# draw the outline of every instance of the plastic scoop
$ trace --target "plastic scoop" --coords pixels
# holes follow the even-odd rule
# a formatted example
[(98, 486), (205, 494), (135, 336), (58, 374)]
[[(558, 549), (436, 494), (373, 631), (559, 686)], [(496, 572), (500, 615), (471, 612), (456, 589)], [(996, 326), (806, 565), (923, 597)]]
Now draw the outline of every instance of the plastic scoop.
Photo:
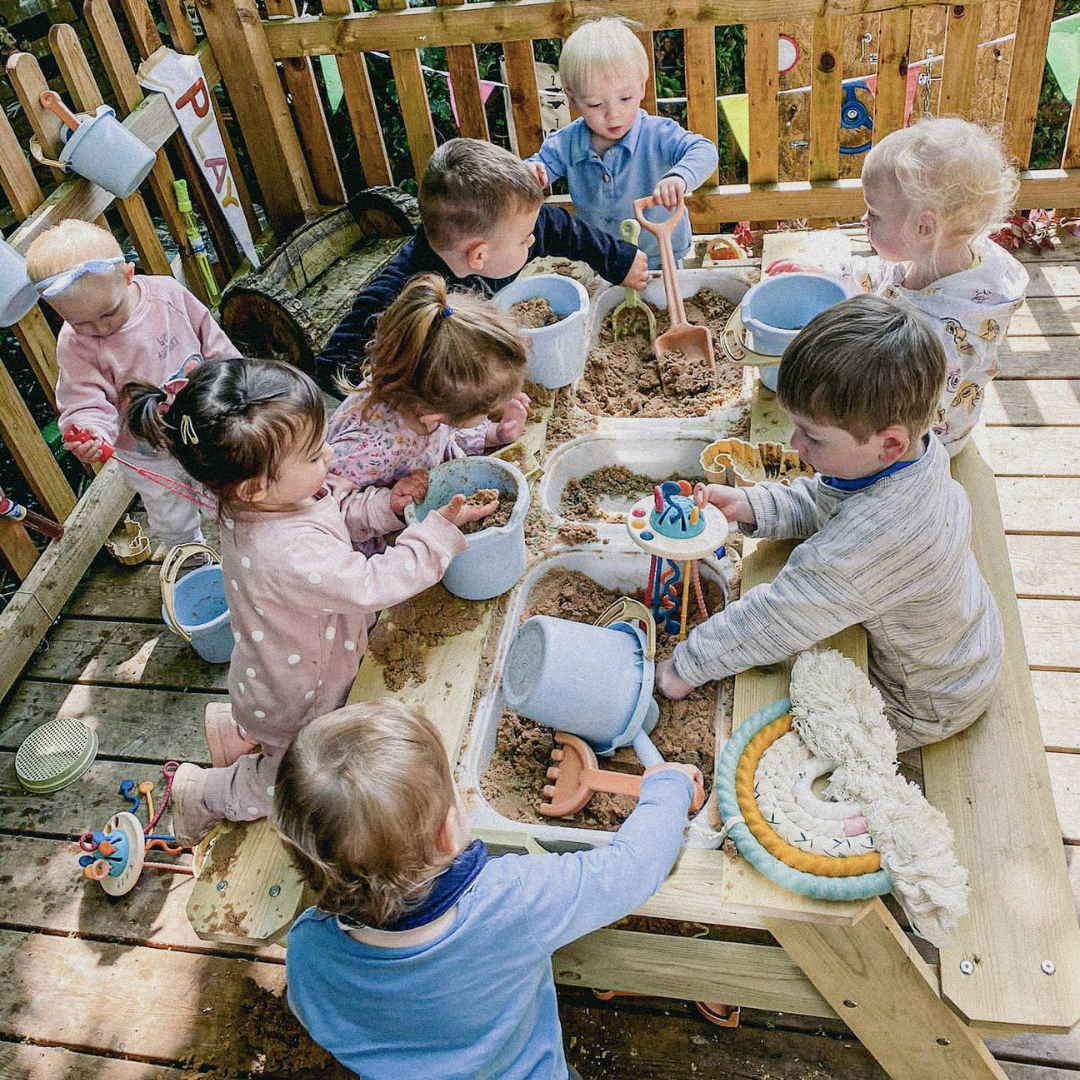
[[(564, 817), (572, 815), (586, 806), (593, 794), (600, 792), (637, 798), (640, 794), (642, 777), (600, 769), (595, 752), (583, 739), (565, 732), (555, 731), (554, 736), (557, 747), (552, 751), (551, 758), (556, 764), (548, 768), (547, 777), (555, 783), (544, 786), (543, 793), (546, 800), (537, 809), (539, 814), (549, 817)], [(704, 790), (696, 783), (690, 811), (697, 812), (704, 803)]]
[(41, 93), (39, 100), (41, 106), (59, 118), (70, 130), (75, 131), (79, 126), (79, 121), (73, 113), (66, 107), (58, 94), (50, 90)]
[(671, 236), (682, 216), (683, 202), (681, 198), (674, 211), (662, 222), (651, 222), (643, 215), (645, 210), (657, 204), (653, 195), (634, 201), (635, 216), (640, 225), (656, 237), (661, 259), (662, 275), (671, 321), (670, 330), (655, 338), (653, 345), (663, 389), (668, 394), (687, 391), (687, 387), (678, 385), (686, 378), (686, 369), (678, 365), (678, 358), (668, 355), (676, 351), (685, 357), (691, 370), (697, 365), (706, 366), (711, 380), (715, 378), (716, 369), (711, 333), (707, 327), (693, 325), (687, 322), (682, 299), (679, 290)]
[[(617, 305), (612, 314), (612, 334), (616, 341), (637, 331), (643, 313), (647, 321), (647, 331), (651, 343), (656, 337), (656, 328), (655, 317), (652, 310), (641, 298), (637, 290), (627, 285), (624, 290), (625, 299)], [(640, 226), (635, 219), (626, 219), (621, 223), (620, 232), (622, 239), (628, 243), (637, 246), (640, 233)]]

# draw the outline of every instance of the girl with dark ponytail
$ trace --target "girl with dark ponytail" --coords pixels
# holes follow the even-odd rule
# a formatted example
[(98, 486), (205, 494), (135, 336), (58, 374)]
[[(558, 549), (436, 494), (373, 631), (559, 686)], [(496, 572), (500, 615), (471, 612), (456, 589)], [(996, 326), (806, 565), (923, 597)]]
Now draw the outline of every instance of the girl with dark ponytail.
[(171, 788), (175, 835), (183, 844), (195, 842), (220, 820), (254, 820), (270, 812), (278, 761), (298, 731), (311, 720), (343, 705), (358, 670), (375, 613), (415, 595), (439, 581), (453, 557), (467, 546), (458, 526), (491, 513), (496, 506), (466, 507), (462, 495), (401, 533), (394, 547), (369, 559), (352, 545), (403, 527), (400, 515), (408, 502), (426, 495), (426, 474), (410, 474), (388, 488), (357, 489), (350, 481), (329, 474), (325, 414), (318, 389), (307, 376), (285, 363), (238, 358), (209, 362), (197, 368), (173, 397), (150, 385), (125, 385), (128, 421), (134, 434), (170, 452), (187, 472), (219, 498), (222, 564), (235, 642), (229, 673), (230, 708), (207, 708), (206, 731), (213, 769), (181, 764)]

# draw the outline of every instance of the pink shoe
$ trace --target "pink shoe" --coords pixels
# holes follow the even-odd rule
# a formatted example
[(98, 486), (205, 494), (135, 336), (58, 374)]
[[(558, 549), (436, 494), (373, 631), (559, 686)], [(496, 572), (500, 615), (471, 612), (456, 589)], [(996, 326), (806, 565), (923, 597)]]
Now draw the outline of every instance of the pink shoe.
[(223, 820), (223, 815), (209, 810), (205, 805), (204, 796), (206, 782), (209, 771), (189, 763), (183, 763), (176, 769), (171, 792), (171, 804), (173, 823), (173, 833), (179, 843), (185, 846), (194, 846), (217, 824)]
[(212, 702), (206, 705), (204, 713), (204, 731), (211, 758), (212, 765), (217, 768), (227, 767), (244, 755), (258, 748), (259, 744), (247, 738), (233, 719), (230, 705), (225, 702)]

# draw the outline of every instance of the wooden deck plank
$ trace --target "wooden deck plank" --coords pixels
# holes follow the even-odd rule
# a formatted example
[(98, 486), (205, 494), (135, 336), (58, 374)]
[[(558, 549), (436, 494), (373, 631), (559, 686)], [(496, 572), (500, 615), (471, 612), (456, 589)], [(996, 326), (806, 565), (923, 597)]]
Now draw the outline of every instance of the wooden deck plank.
[(1001, 371), (997, 377), (999, 381), (1021, 378), (1041, 379), (1045, 378), (1062, 379), (1075, 378), (1080, 368), (1080, 341), (1070, 337), (1058, 337), (1048, 338), (1037, 336), (1033, 337), (1010, 337), (1002, 344), (999, 353)]
[(1006, 533), (1051, 535), (1058, 534), (1080, 534), (1080, 480), (1073, 478), (1020, 478), (1000, 477), (995, 480), (1002, 511), (1002, 518)]
[(228, 700), (226, 695), (206, 693), (44, 682), (24, 678), (0, 714), (0, 749), (13, 751), (32, 730), (45, 721), (60, 716), (81, 719), (98, 732), (100, 756), (159, 761), (173, 759), (209, 764), (202, 722), (204, 708), (207, 702)]
[(1080, 332), (1080, 297), (1053, 295), (1049, 296), (1032, 296), (1015, 312), (1009, 325), (1008, 336), (1012, 338), (1035, 336), (1040, 337), (1075, 336)]
[(973, 439), (983, 456), (991, 461), (996, 476), (1033, 476), (1080, 477), (1080, 440), (1072, 427), (1045, 426), (1041, 427), (988, 427), (976, 429)]
[(63, 619), (48, 638), (47, 648), (36, 655), (26, 672), (29, 676), (83, 682), (195, 688), (227, 693), (227, 665), (210, 665), (201, 660), (188, 644), (161, 624)]
[(1030, 279), (1026, 292), (1027, 298), (1044, 297), (1069, 297), (1080, 296), (1080, 266), (1075, 263), (1062, 264), (1052, 263), (1043, 264), (1031, 263), (1026, 266)]
[(109, 558), (93, 566), (73, 594), (65, 610), (69, 616), (86, 616), (154, 622), (161, 620), (161, 598), (159, 582), (160, 564), (156, 562), (147, 562), (135, 567), (124, 566)]
[(1050, 775), (1052, 791), (1063, 840), (1070, 844), (1080, 844), (1080, 753), (1055, 753), (1051, 752), (1046, 755)]
[(996, 380), (987, 387), (982, 410), (982, 419), (988, 426), (1080, 426), (1080, 380), (1048, 380)]
[(25, 1044), (0, 1043), (0, 1080), (190, 1080), (191, 1073), (186, 1070), (122, 1059), (75, 1052), (58, 1047)]
[[(1032, 671), (1032, 680), (1038, 706), (1044, 744), (1048, 748), (1080, 751), (1080, 726), (1077, 722), (1077, 717), (1080, 713), (1080, 672)], [(1080, 893), (1080, 878), (1076, 889)]]
[(1025, 598), (1080, 599), (1080, 537), (1056, 535), (1008, 535), (1007, 542), (1017, 595)]
[(1080, 602), (1072, 600), (1020, 599), (1018, 603), (1030, 667), (1056, 670), (1080, 670)]

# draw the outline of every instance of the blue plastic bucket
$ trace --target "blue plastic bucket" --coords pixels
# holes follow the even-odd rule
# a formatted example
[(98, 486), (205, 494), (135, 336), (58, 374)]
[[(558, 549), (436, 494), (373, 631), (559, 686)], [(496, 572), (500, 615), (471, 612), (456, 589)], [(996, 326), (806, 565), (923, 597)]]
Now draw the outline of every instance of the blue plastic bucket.
[(503, 311), (522, 301), (539, 298), (546, 300), (556, 314), (564, 317), (548, 327), (526, 328), (521, 331), (529, 343), (527, 378), (548, 389), (555, 389), (569, 384), (580, 378), (584, 372), (589, 343), (589, 295), (577, 280), (562, 275), (542, 274), (517, 279), (494, 295), (493, 303)]
[(207, 565), (194, 570), (172, 584), (175, 623), (169, 616), (163, 603), (162, 617), (171, 630), (188, 639), (198, 654), (209, 663), (221, 664), (229, 661), (234, 644), (221, 565)]
[(505, 703), (516, 712), (551, 728), (567, 731), (589, 742), (599, 755), (607, 755), (620, 747), (632, 744), (645, 765), (661, 760), (646, 736), (655, 723), (659, 710), (652, 698), (654, 664), (645, 655), (645, 634), (629, 623), (617, 622), (605, 627), (536, 614), (522, 624), (508, 652), (501, 679)]
[(520, 470), (504, 460), (484, 456), (459, 458), (442, 463), (430, 471), (428, 493), (423, 502), (405, 507), (405, 520), (411, 524), (424, 519), (428, 513), (445, 505), (458, 493), (470, 495), (482, 489), (497, 489), (502, 498), (512, 498), (516, 501), (509, 520), (505, 526), (484, 529), (466, 536), (467, 548), (452, 560), (443, 578), (443, 584), (453, 595), (470, 600), (490, 599), (507, 591), (522, 577), (526, 564), (524, 521), (531, 502), (528, 484)]
[(0, 237), (0, 326), (10, 326), (22, 319), (36, 305), (38, 297), (36, 288), (27, 275), (25, 259)]
[(740, 311), (747, 348), (755, 352), (772, 356), (780, 356), (802, 328), (820, 313), (848, 297), (843, 285), (828, 277), (812, 273), (787, 273), (764, 279), (750, 288), (741, 300)]
[(154, 166), (157, 154), (115, 118), (114, 109), (104, 105), (98, 107), (94, 115), (83, 120), (75, 131), (69, 133), (60, 153), (60, 161), (75, 172), (100, 186), (120, 199), (132, 195)]

